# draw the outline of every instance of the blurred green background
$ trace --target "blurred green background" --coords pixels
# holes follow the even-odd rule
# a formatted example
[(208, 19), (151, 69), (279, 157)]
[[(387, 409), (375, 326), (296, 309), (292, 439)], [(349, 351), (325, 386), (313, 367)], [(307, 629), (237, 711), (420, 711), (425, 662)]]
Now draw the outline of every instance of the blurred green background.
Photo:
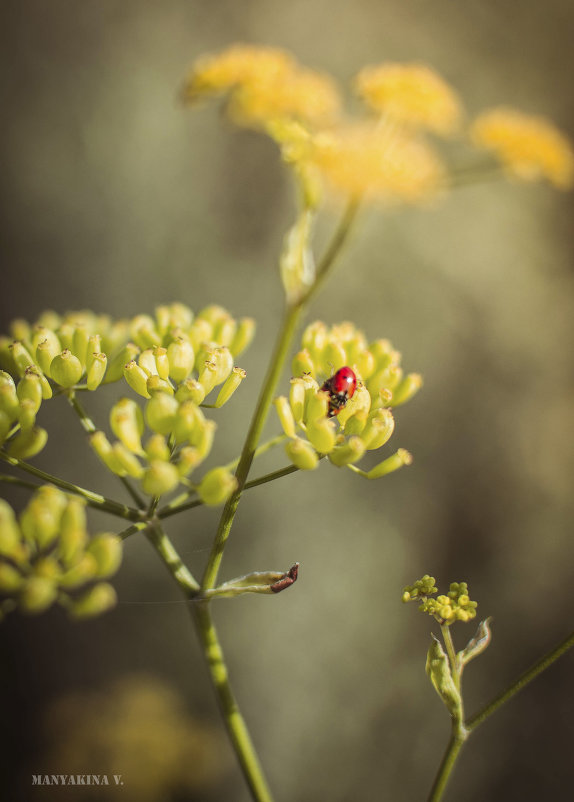
[[(426, 385), (414, 401), (399, 411), (393, 443), (414, 453), (414, 466), (373, 484), (326, 465), (311, 475), (296, 474), (251, 492), (243, 499), (223, 565), (223, 577), (301, 563), (300, 582), (285, 594), (218, 602), (215, 612), (237, 692), (278, 801), (423, 800), (448, 739), (449, 719), (423, 672), (432, 621), (400, 603), (401, 587), (428, 571), (442, 584), (466, 579), (482, 616), (494, 616), (493, 645), (465, 674), (467, 709), (471, 714), (572, 627), (573, 423), (571, 349), (574, 320), (572, 194), (503, 182), (461, 190), (430, 210), (367, 211), (333, 281), (314, 303), (308, 319), (352, 320), (371, 337), (389, 337), (402, 353), (405, 368), (423, 373)], [(221, 411), (213, 465), (238, 453), (282, 306), (276, 266), (283, 235), (293, 218), (292, 188), (269, 140), (228, 126), (215, 106), (184, 111), (175, 97), (187, 67), (197, 55), (241, 41), (287, 47), (302, 61), (347, 81), (362, 65), (387, 59), (429, 62), (460, 90), (470, 115), (489, 105), (508, 104), (546, 115), (574, 135), (574, 100), (572, 94), (574, 7), (569, 0), (510, 2), (427, 0), (308, 0), (118, 1), (3, 0), (0, 85), (3, 99), (2, 330), (13, 316), (33, 319), (43, 309), (90, 308), (122, 317), (152, 310), (157, 303), (181, 300), (196, 310), (211, 302), (258, 319), (257, 341), (239, 362), (249, 375), (233, 403)], [(93, 623), (71, 624), (59, 610), (30, 620), (15, 614), (1, 625), (0, 691), (4, 793), (8, 800), (108, 798), (104, 792), (30, 788), (31, 773), (123, 772), (122, 800), (244, 802), (249, 798), (224, 737), (185, 604), (125, 604)], [(476, 733), (461, 756), (447, 800), (572, 800), (573, 655), (567, 656)], [(118, 495), (113, 477), (103, 476), (68, 409), (54, 404), (41, 410), (52, 437), (36, 464), (48, 468), (65, 456), (61, 474), (83, 485)], [(131, 539), (116, 583), (122, 602), (172, 602), (179, 595), (146, 542)], [(219, 513), (200, 509), (169, 525), (184, 558), (200, 573)], [(473, 624), (454, 627), (459, 648), (475, 632)], [(126, 741), (108, 754), (121, 720)], [(97, 398), (89, 409), (102, 419), (106, 404)], [(26, 502), (23, 490), (11, 494), (16, 507)], [(93, 515), (94, 531), (113, 525)]]

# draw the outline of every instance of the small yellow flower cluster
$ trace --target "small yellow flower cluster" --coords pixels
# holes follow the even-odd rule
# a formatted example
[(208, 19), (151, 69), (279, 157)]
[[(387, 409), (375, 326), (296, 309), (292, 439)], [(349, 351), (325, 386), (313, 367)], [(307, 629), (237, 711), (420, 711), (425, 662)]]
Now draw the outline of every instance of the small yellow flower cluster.
[[(378, 449), (388, 441), (394, 430), (394, 419), (390, 407), (406, 402), (416, 393), (423, 382), (418, 374), (403, 375), (399, 354), (387, 340), (378, 340), (369, 344), (363, 333), (347, 322), (329, 328), (319, 321), (309, 325), (303, 334), (301, 351), (294, 356), (292, 367), (293, 375), (289, 397), (281, 396), (274, 401), (284, 432), (288, 437), (286, 452), (293, 464), (302, 469), (314, 469), (325, 454), (335, 466), (354, 465), (368, 451)], [(353, 395), (335, 417), (329, 417), (329, 393), (321, 389), (321, 381), (343, 366), (351, 367), (357, 378), (357, 387)], [(378, 478), (411, 462), (411, 454), (400, 448), (396, 453), (367, 472), (357, 470), (361, 475), (371, 479)]]
[(568, 189), (574, 185), (574, 151), (568, 138), (551, 123), (543, 117), (527, 115), (513, 109), (501, 107), (486, 111), (475, 120), (471, 128), (471, 134), (474, 144), (478, 147), (490, 150), (503, 164), (510, 174), (522, 180), (532, 181), (545, 177), (559, 189)]
[(13, 510), (7, 502), (0, 500), (0, 616), (16, 608), (28, 613), (40, 613), (57, 601), (65, 608), (71, 616), (78, 618), (95, 616), (114, 606), (117, 599), (113, 587), (103, 580), (115, 573), (120, 565), (122, 554), (121, 540), (114, 534), (102, 533), (89, 538), (87, 530), (84, 503), (50, 486), (44, 486), (36, 492), (17, 520)]
[[(36, 417), (43, 399), (52, 397), (54, 390), (61, 388), (73, 393), (81, 389), (96, 390), (98, 386), (125, 378), (129, 387), (146, 400), (145, 414), (134, 400), (124, 397), (111, 409), (110, 426), (118, 441), (112, 445), (103, 431), (92, 432), (90, 439), (93, 449), (110, 470), (119, 475), (141, 479), (144, 492), (158, 496), (170, 491), (207, 457), (212, 446), (216, 424), (205, 417), (199, 405), (220, 407), (228, 401), (246, 376), (245, 371), (234, 366), (234, 358), (248, 346), (254, 334), (254, 322), (250, 317), (237, 321), (221, 306), (208, 306), (196, 316), (183, 304), (157, 307), (154, 317), (143, 315), (115, 323), (87, 312), (70, 314), (61, 319), (52, 313), (45, 314), (33, 327), (23, 321), (16, 321), (11, 328), (16, 340), (4, 338), (0, 345), (0, 363), (6, 370), (0, 372), (0, 440), (9, 456), (22, 459), (36, 455), (46, 443), (47, 433), (36, 425)], [(230, 494), (236, 485), (232, 476), (225, 469), (214, 469), (205, 476), (198, 488), (202, 501), (217, 505)], [(144, 448), (141, 440), (146, 422), (152, 433)], [(218, 387), (218, 393), (213, 404), (204, 404), (205, 399)]]
[(456, 621), (468, 622), (476, 616), (477, 602), (471, 600), (468, 594), (468, 585), (464, 582), (451, 584), (447, 595), (440, 595), (435, 599), (429, 597), (437, 592), (434, 577), (426, 575), (412, 585), (404, 588), (402, 599), (404, 603), (417, 599), (421, 601), (419, 610), (433, 616), (439, 623), (450, 625)]
[(451, 87), (434, 71), (424, 64), (389, 63), (364, 67), (356, 77), (355, 87), (358, 94), (373, 111), (413, 130), (427, 130), (440, 135), (451, 135), (459, 128), (462, 112), (462, 107), (459, 99)]
[(275, 48), (241, 45), (235, 45), (219, 54), (203, 57), (196, 62), (186, 79), (183, 91), (184, 100), (191, 103), (206, 96), (224, 94), (229, 96), (228, 113), (237, 124), (257, 128), (263, 127), (269, 120), (286, 118), (295, 119), (312, 124), (325, 124), (334, 120), (339, 114), (340, 102), (334, 81), (328, 76), (302, 67), (290, 54)]

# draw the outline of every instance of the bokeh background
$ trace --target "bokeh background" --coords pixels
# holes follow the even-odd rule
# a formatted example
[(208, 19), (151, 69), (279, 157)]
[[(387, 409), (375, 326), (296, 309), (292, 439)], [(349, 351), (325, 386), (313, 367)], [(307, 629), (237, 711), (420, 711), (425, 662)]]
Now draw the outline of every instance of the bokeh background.
[[(353, 320), (372, 337), (387, 336), (402, 351), (405, 365), (426, 377), (421, 395), (399, 412), (393, 444), (414, 452), (414, 466), (373, 484), (326, 465), (311, 475), (296, 474), (251, 492), (244, 498), (224, 561), (223, 577), (302, 562), (300, 581), (284, 595), (218, 602), (216, 615), (235, 687), (278, 801), (423, 800), (448, 739), (449, 720), (423, 672), (432, 621), (400, 603), (401, 587), (428, 571), (442, 584), (467, 579), (482, 616), (494, 616), (494, 643), (464, 676), (470, 714), (571, 629), (574, 594), (572, 541), (574, 456), (571, 352), (574, 324), (573, 196), (546, 188), (502, 183), (462, 189), (432, 209), (366, 213), (333, 282), (314, 303), (308, 319)], [(183, 111), (175, 97), (188, 64), (198, 55), (240, 41), (286, 46), (302, 61), (346, 81), (364, 64), (386, 59), (428, 61), (459, 89), (470, 114), (503, 102), (546, 115), (574, 135), (574, 100), (572, 94), (574, 7), (568, 0), (546, 2), (418, 0), (289, 0), (167, 0), (3, 1), (0, 56), (4, 146), (1, 229), (3, 332), (12, 317), (34, 318), (43, 309), (92, 309), (122, 317), (152, 310), (157, 303), (183, 300), (195, 309), (214, 302), (258, 319), (258, 337), (241, 361), (249, 375), (235, 401), (222, 411), (214, 462), (230, 460), (239, 450), (281, 308), (276, 256), (293, 214), (292, 189), (269, 140), (228, 126), (215, 106)], [(31, 620), (15, 614), (0, 625), (0, 714), (3, 799), (108, 799), (107, 790), (31, 789), (31, 773), (122, 772), (125, 784), (118, 799), (157, 802), (196, 800), (246, 802), (248, 796), (225, 738), (185, 606), (146, 542), (131, 539), (116, 583), (123, 604), (101, 619), (77, 626), (57, 610)], [(574, 714), (571, 654), (478, 730), (461, 756), (447, 800), (572, 800)], [(67, 409), (53, 405), (42, 412), (53, 433), (39, 466), (63, 460), (62, 475), (110, 494), (117, 492), (113, 478), (102, 475)], [(183, 557), (200, 573), (219, 512), (199, 509), (169, 526)], [(454, 628), (459, 648), (474, 632), (473, 624)], [(23, 490), (10, 495), (17, 507), (26, 502)], [(94, 514), (95, 530), (113, 525)]]

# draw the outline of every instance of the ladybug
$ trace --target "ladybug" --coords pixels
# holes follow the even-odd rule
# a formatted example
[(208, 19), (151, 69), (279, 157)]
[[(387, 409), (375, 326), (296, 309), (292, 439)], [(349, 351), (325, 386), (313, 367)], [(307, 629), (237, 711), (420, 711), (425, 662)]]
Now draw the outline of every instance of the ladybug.
[(348, 401), (356, 391), (357, 381), (354, 371), (349, 366), (345, 366), (340, 369), (324, 382), (321, 389), (329, 394), (329, 404), (328, 417), (334, 417), (343, 409)]

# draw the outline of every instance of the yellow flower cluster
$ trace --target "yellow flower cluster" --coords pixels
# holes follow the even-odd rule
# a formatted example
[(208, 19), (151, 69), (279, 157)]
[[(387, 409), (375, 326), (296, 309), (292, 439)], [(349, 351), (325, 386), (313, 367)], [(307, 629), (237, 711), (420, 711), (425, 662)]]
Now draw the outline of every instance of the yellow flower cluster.
[(339, 115), (340, 101), (334, 81), (328, 76), (303, 67), (289, 54), (279, 49), (241, 45), (236, 45), (218, 54), (200, 58), (192, 68), (184, 84), (183, 95), (184, 101), (191, 103), (206, 96), (229, 94), (228, 113), (237, 124), (257, 128), (274, 119), (291, 118), (312, 124), (323, 124), (331, 122)]
[(9, 504), (0, 499), (0, 617), (16, 607), (27, 613), (40, 613), (58, 601), (72, 617), (81, 618), (97, 615), (114, 606), (116, 599), (115, 591), (108, 583), (102, 581), (116, 572), (121, 561), (122, 551), (120, 539), (114, 534), (102, 533), (89, 538), (87, 530), (84, 504), (80, 499), (69, 497), (49, 485), (37, 490), (18, 520)]
[[(21, 459), (32, 457), (44, 447), (48, 434), (35, 423), (41, 403), (62, 389), (72, 394), (82, 390), (96, 390), (100, 385), (125, 379), (130, 388), (147, 401), (144, 413), (134, 399), (122, 398), (112, 407), (109, 426), (118, 440), (112, 444), (102, 430), (91, 432), (90, 441), (95, 452), (108, 468), (118, 475), (140, 479), (145, 493), (156, 496), (169, 492), (207, 457), (212, 447), (216, 423), (206, 418), (200, 406), (220, 407), (230, 399), (245, 377), (245, 370), (234, 366), (234, 358), (248, 346), (254, 334), (254, 322), (250, 317), (237, 321), (221, 306), (208, 306), (196, 315), (182, 303), (156, 308), (155, 316), (139, 315), (130, 320), (114, 322), (89, 312), (71, 313), (61, 318), (53, 313), (45, 313), (34, 326), (22, 320), (13, 322), (12, 333), (17, 339), (3, 338), (0, 344), (0, 393), (0, 442), (9, 456)], [(235, 488), (235, 481), (228, 471), (217, 468), (205, 475), (198, 487), (200, 498), (207, 504), (220, 504)], [(144, 445), (141, 440), (147, 423), (151, 435)], [(205, 399), (218, 388), (214, 403), (205, 404)]]
[(436, 598), (429, 598), (437, 592), (434, 577), (426, 575), (413, 584), (404, 588), (402, 599), (404, 603), (415, 600), (421, 600), (419, 610), (428, 614), (435, 618), (439, 623), (451, 625), (456, 621), (466, 622), (472, 620), (476, 615), (477, 602), (470, 600), (467, 583), (451, 583), (448, 594), (440, 595)]
[(501, 107), (486, 111), (475, 120), (471, 128), (471, 136), (475, 145), (491, 151), (503, 164), (510, 174), (522, 180), (531, 181), (541, 178), (546, 178), (558, 188), (567, 189), (574, 185), (574, 151), (568, 138), (551, 123), (543, 117), (526, 115), (514, 109)]
[[(403, 375), (399, 354), (387, 340), (378, 340), (369, 344), (363, 333), (348, 322), (329, 328), (321, 321), (308, 325), (302, 337), (303, 349), (293, 358), (293, 374), (289, 397), (281, 396), (274, 401), (283, 430), (288, 438), (286, 454), (299, 469), (314, 469), (325, 454), (335, 466), (354, 465), (367, 451), (376, 450), (385, 444), (393, 434), (395, 423), (390, 407), (406, 402), (416, 393), (423, 382), (418, 374)], [(344, 366), (351, 367), (357, 378), (357, 387), (353, 395), (335, 417), (329, 417), (329, 393), (323, 390), (320, 382)], [(396, 453), (367, 472), (355, 470), (368, 479), (378, 478), (411, 462), (411, 454), (400, 448)]]
[(383, 63), (375, 66), (368, 66), (362, 69), (356, 77), (355, 86), (357, 93), (371, 109), (413, 130), (421, 129), (442, 135), (449, 135), (458, 129), (462, 113), (461, 103), (452, 88), (434, 71), (424, 64)]

